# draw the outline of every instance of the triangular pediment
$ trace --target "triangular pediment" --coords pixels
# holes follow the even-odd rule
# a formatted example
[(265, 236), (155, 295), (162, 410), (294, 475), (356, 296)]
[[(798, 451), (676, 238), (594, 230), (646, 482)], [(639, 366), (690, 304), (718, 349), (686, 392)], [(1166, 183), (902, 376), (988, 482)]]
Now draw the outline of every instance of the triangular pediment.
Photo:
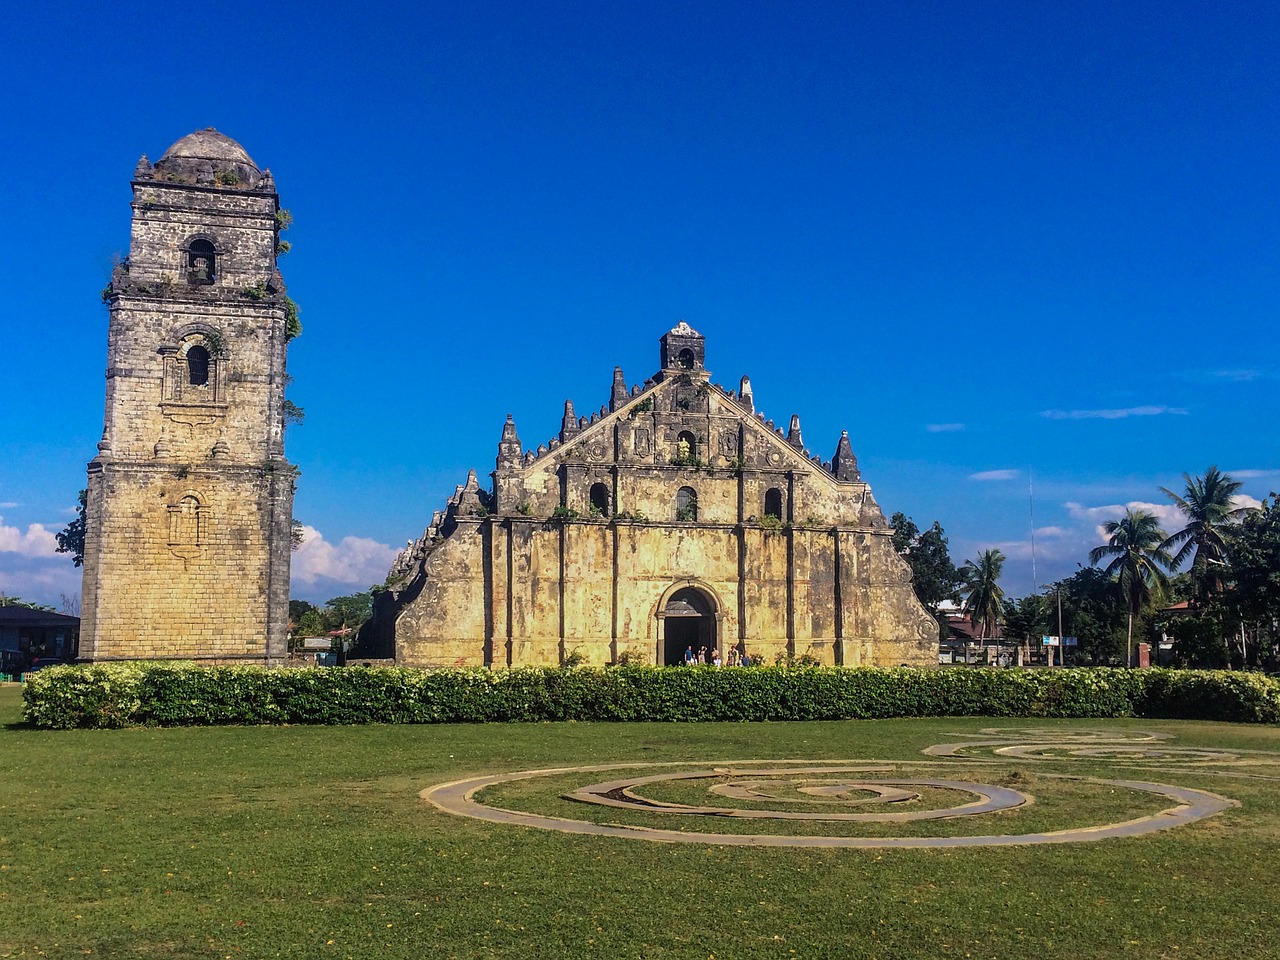
[[(822, 461), (805, 448), (790, 441), (786, 433), (753, 409), (749, 401), (710, 381), (701, 370), (687, 373), (663, 370), (610, 411), (607, 407), (573, 420), (567, 416), (561, 435), (524, 454), (520, 469), (524, 474), (553, 470), (565, 463), (624, 463), (632, 465), (692, 464), (711, 469), (732, 469), (752, 466), (771, 470), (786, 469), (817, 476), (832, 484), (838, 483), (829, 464)], [(759, 462), (744, 464), (745, 437), (750, 437)], [(688, 432), (693, 441), (687, 453), (680, 443), (680, 435)], [(619, 451), (620, 436), (630, 441)], [(732, 436), (735, 429), (740, 434), (736, 442)]]

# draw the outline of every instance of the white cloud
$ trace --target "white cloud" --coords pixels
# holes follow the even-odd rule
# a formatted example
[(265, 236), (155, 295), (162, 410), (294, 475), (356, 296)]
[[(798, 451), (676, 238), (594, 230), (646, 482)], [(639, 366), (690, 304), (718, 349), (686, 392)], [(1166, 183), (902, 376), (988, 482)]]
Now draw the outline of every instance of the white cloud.
[(0, 593), (32, 602), (48, 604), (59, 608), (61, 595), (73, 596), (79, 594), (82, 586), (82, 569), (74, 566), (70, 558), (60, 555), (60, 560), (17, 560), (14, 554), (0, 555)]
[(1048, 538), (1057, 538), (1069, 535), (1069, 531), (1065, 528), (1058, 526), (1047, 526), (1036, 528), (1035, 533), (1037, 537)]
[(1074, 410), (1069, 411), (1057, 410), (1046, 410), (1041, 413), (1042, 417), (1055, 420), (1096, 419), (1121, 419), (1138, 416), (1179, 415), (1185, 415), (1189, 412), (1184, 408), (1147, 405), (1128, 408), (1114, 409)]
[(21, 505), (20, 503), (16, 502), (0, 502), (0, 509), (10, 509), (15, 508)]
[(1173, 533), (1185, 526), (1185, 519), (1177, 507), (1170, 503), (1154, 503), (1139, 501), (1131, 501), (1124, 504), (1112, 504), (1093, 507), (1086, 507), (1078, 503), (1069, 502), (1064, 505), (1072, 518), (1088, 522), (1094, 524), (1094, 537), (1099, 545), (1109, 542), (1109, 536), (1105, 530), (1105, 522), (1116, 520), (1124, 516), (1126, 510), (1142, 511), (1155, 515), (1165, 533)]
[(364, 587), (384, 580), (398, 550), (369, 538), (346, 536), (337, 544), (329, 543), (315, 527), (303, 525), (303, 543), (294, 554), (292, 564), (292, 579), (311, 585), (321, 578)]
[(1237, 494), (1231, 499), (1232, 507), (1236, 509), (1243, 508), (1259, 508), (1263, 505), (1261, 501), (1246, 494)]
[(968, 479), (978, 481), (1000, 481), (1016, 479), (1020, 475), (1020, 471), (1016, 469), (1001, 469), (997, 470), (983, 471), (970, 474)]
[(57, 542), (54, 533), (46, 529), (43, 524), (35, 523), (28, 525), (25, 533), (18, 527), (5, 525), (0, 516), (0, 552), (12, 552), (29, 557), (50, 557), (56, 555)]
[(927, 424), (926, 429), (930, 433), (952, 432), (956, 432), (965, 430), (965, 424), (961, 423), (941, 423), (939, 424)]
[(1260, 479), (1268, 477), (1280, 475), (1280, 471), (1276, 470), (1254, 469), (1244, 469), (1240, 470), (1229, 470), (1224, 472), (1232, 478), (1238, 480), (1243, 480)]
[[(1044, 537), (1041, 530), (1037, 528), (1034, 549), (1030, 539), (993, 541), (974, 544), (970, 550), (964, 553), (967, 562), (985, 549), (998, 549), (1007, 560), (1028, 561), (1034, 558), (1043, 563), (1064, 562), (1078, 555), (1078, 545), (1074, 543), (1065, 543), (1051, 536)], [(954, 553), (953, 560), (960, 566), (959, 553)]]
[(1210, 372), (1210, 377), (1236, 382), (1249, 382), (1257, 379), (1262, 375), (1261, 371), (1250, 369), (1238, 369), (1234, 370), (1219, 370)]

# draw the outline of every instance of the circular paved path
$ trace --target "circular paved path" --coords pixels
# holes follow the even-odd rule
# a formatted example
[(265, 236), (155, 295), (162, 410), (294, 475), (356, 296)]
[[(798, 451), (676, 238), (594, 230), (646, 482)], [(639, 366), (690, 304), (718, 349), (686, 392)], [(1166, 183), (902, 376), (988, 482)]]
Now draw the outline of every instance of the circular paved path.
[[(1153, 794), (1173, 800), (1175, 804), (1154, 814), (1123, 822), (1039, 833), (937, 837), (871, 837), (756, 835), (675, 830), (599, 823), (511, 810), (479, 803), (476, 793), (490, 786), (547, 776), (689, 766), (685, 763), (628, 763), (543, 769), (491, 775), (437, 785), (423, 790), (420, 796), (443, 811), (480, 820), (595, 836), (611, 836), (671, 843), (696, 843), (739, 846), (869, 848), (941, 848), (1069, 843), (1138, 836), (1191, 823), (1238, 805), (1235, 801), (1203, 791), (1152, 782), (1045, 774), (1063, 779)], [(935, 786), (977, 794), (980, 801), (945, 811), (921, 811), (939, 817), (958, 817), (1024, 805), (1032, 798), (996, 785), (929, 778), (904, 777), (883, 764), (864, 761), (834, 761), (818, 766), (809, 761), (755, 761), (718, 761), (711, 770), (671, 772), (609, 781), (578, 789), (570, 798), (664, 814), (818, 820), (920, 819), (910, 814), (839, 814), (790, 811), (736, 810), (656, 803), (634, 793), (635, 786), (665, 780), (732, 776), (741, 778), (820, 776), (852, 791), (875, 792), (884, 787), (880, 802), (896, 802), (893, 792), (910, 785)], [(911, 766), (937, 767), (928, 762)]]

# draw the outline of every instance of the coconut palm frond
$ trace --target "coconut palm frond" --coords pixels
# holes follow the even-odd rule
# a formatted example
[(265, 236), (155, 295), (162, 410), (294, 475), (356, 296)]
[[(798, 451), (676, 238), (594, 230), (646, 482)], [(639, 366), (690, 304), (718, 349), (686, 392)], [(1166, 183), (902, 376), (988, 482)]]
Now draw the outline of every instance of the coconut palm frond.
[(1167, 537), (1160, 546), (1165, 550), (1177, 550), (1172, 554), (1173, 566), (1178, 567), (1190, 560), (1197, 593), (1216, 593), (1222, 589), (1222, 577), (1210, 566), (1225, 564), (1231, 531), (1239, 520), (1254, 508), (1247, 506), (1236, 506), (1236, 497), (1243, 484), (1211, 465), (1202, 477), (1183, 476), (1185, 490), (1181, 495), (1162, 486), (1161, 491), (1188, 521), (1182, 529)]

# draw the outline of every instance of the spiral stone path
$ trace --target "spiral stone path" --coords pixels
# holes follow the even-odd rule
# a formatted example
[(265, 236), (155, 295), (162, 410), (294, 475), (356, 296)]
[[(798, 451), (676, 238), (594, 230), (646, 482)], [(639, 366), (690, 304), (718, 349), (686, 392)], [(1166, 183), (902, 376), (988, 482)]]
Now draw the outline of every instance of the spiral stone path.
[[(1126, 820), (1044, 832), (998, 834), (966, 833), (943, 837), (758, 834), (715, 831), (710, 824), (749, 821), (868, 823), (893, 824), (917, 821), (955, 821), (960, 827), (969, 817), (1018, 811), (1036, 802), (1031, 794), (1011, 787), (957, 778), (999, 773), (998, 760), (1029, 763), (1081, 761), (1131, 766), (1149, 763), (1230, 766), (1240, 762), (1280, 766), (1280, 755), (1251, 751), (1170, 748), (1164, 735), (1141, 732), (1120, 734), (988, 728), (961, 741), (926, 748), (924, 754), (937, 760), (899, 762), (856, 760), (841, 761), (771, 760), (714, 761), (694, 770), (689, 763), (620, 763), (515, 771), (438, 784), (422, 791), (421, 797), (442, 811), (479, 820), (580, 834), (665, 842), (742, 846), (856, 848), (941, 848), (1073, 843), (1144, 835), (1189, 824), (1236, 806), (1236, 801), (1205, 791), (1144, 780), (1102, 778), (1046, 772), (1037, 775), (1049, 781), (1069, 781), (1111, 791), (1133, 791), (1165, 798), (1172, 804), (1152, 814)], [(477, 799), (485, 788), (538, 778), (578, 776), (591, 782), (597, 774), (623, 774), (572, 788), (562, 798), (593, 806), (650, 814), (659, 821), (692, 821), (694, 829), (603, 823), (502, 808)], [(653, 797), (654, 788), (700, 789), (709, 797), (742, 802), (743, 806), (672, 802)], [(922, 803), (922, 791), (964, 798), (964, 802), (934, 806)]]

